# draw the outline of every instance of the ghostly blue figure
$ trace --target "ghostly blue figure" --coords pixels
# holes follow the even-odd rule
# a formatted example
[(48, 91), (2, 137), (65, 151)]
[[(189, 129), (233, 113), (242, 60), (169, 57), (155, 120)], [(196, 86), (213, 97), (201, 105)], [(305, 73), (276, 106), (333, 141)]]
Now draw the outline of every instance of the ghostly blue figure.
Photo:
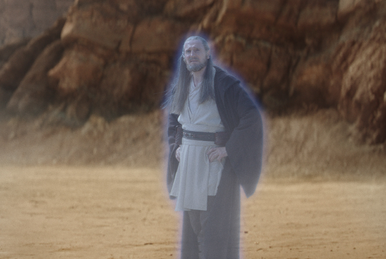
[(248, 198), (254, 193), (260, 176), (262, 166), (263, 140), (263, 122), (257, 105), (245, 89), (241, 85), (240, 81), (219, 67), (213, 64), (209, 46), (205, 38), (194, 36), (187, 39), (184, 43), (176, 74), (175, 80), (169, 88), (165, 106), (168, 112), (168, 126), (167, 130), (169, 147), (167, 182), (170, 197), (176, 201), (176, 211), (183, 211), (182, 247), (181, 258), (186, 259), (235, 259), (240, 257), (240, 185)]

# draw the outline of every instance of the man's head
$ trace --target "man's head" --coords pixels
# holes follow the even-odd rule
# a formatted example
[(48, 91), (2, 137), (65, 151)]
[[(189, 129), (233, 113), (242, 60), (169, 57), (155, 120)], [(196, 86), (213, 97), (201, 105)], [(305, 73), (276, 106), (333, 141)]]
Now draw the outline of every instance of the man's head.
[(169, 96), (166, 105), (170, 105), (170, 111), (176, 114), (180, 114), (186, 102), (189, 92), (189, 87), (192, 76), (192, 72), (197, 72), (203, 70), (203, 79), (200, 92), (200, 103), (202, 103), (209, 99), (214, 99), (214, 88), (213, 84), (214, 74), (214, 70), (209, 46), (206, 40), (198, 36), (192, 36), (185, 41), (183, 46), (182, 55), (179, 60), (178, 71), (177, 69), (176, 78), (168, 92)]
[(186, 64), (187, 68), (190, 72), (196, 72), (201, 70), (206, 67), (207, 61), (210, 57), (210, 49), (208, 44), (206, 40), (201, 37), (197, 36), (192, 36), (187, 39), (184, 44), (183, 49), (183, 54), (182, 52), (183, 59)]

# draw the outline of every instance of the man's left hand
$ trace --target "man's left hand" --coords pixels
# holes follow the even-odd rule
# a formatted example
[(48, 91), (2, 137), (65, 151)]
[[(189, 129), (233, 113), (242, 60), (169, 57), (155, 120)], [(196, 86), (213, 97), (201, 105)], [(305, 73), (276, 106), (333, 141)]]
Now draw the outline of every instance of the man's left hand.
[(216, 160), (220, 161), (225, 157), (227, 156), (227, 152), (225, 147), (215, 147), (210, 149), (207, 154), (208, 154), (209, 161), (212, 162)]

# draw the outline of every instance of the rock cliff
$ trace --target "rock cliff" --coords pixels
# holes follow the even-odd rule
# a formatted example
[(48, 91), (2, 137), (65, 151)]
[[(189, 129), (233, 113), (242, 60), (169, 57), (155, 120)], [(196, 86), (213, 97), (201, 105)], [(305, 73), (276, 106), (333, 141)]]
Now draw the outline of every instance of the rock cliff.
[(0, 0), (0, 45), (14, 42), (26, 38), (35, 37), (51, 26), (59, 17), (63, 16), (74, 1), (72, 0)]
[(71, 125), (83, 124), (92, 113), (111, 119), (137, 111), (149, 111), (159, 107), (165, 88), (170, 79), (174, 61), (182, 41), (189, 34), (201, 33), (209, 37), (214, 47), (216, 58), (222, 65), (240, 76), (266, 110), (275, 114), (281, 114), (294, 109), (312, 110), (322, 108), (336, 108), (343, 118), (354, 125), (353, 134), (363, 141), (373, 144), (386, 142), (386, 0), (245, 0), (194, 0), (77, 0), (70, 9), (65, 20), (59, 20), (50, 30), (28, 42), (20, 42), (0, 48), (0, 102), (9, 114), (34, 115), (44, 114), (49, 122), (61, 121)]

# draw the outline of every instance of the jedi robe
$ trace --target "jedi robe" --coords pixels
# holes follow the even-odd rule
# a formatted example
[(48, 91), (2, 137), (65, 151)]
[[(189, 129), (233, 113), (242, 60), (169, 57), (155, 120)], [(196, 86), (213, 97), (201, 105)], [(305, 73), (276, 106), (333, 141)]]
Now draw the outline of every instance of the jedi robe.
[[(208, 251), (205, 252), (209, 258), (234, 259), (239, 258), (240, 221), (240, 185), (244, 191), (247, 197), (251, 196), (255, 191), (260, 175), (262, 164), (263, 138), (263, 130), (262, 119), (256, 104), (237, 79), (218, 67), (215, 67), (216, 71), (214, 80), (215, 100), (221, 120), (227, 133), (227, 140), (225, 144), (227, 155), (217, 193), (213, 198), (213, 205), (207, 222), (207, 226), (204, 230), (207, 238), (206, 242)], [(181, 132), (177, 114), (169, 114), (168, 139), (170, 149), (167, 174), (167, 184), (170, 191), (178, 165), (175, 155), (175, 151), (180, 144)], [(193, 231), (188, 217), (184, 215), (183, 223), (181, 259), (198, 259), (198, 249), (197, 238)]]

